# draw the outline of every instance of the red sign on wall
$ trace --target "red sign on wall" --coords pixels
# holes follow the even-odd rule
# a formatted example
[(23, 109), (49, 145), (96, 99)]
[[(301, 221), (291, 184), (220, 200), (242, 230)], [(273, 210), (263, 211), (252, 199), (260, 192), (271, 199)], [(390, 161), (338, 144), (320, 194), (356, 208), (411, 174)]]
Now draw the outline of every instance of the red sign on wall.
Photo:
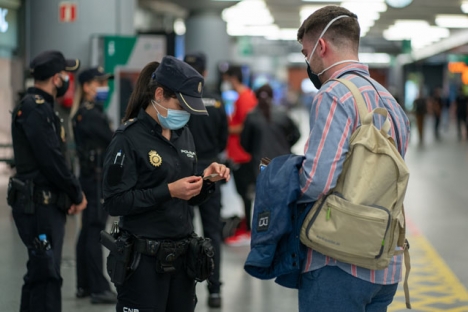
[(59, 21), (62, 22), (68, 23), (75, 22), (77, 18), (77, 4), (73, 2), (60, 2), (59, 5)]

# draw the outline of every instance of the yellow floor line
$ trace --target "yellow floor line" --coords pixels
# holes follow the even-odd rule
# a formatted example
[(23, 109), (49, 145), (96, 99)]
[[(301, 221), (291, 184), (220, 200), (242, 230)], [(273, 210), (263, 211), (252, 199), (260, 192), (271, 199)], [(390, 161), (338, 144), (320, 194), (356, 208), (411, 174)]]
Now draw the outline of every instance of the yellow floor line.
[[(442, 258), (424, 236), (420, 235), (413, 235), (408, 237), (411, 246), (410, 251), (412, 266), (409, 281), (409, 285), (412, 307), (412, 311), (431, 312), (468, 312), (468, 291), (451, 270)], [(406, 309), (402, 284), (400, 283), (399, 288), (393, 302), (388, 310), (389, 312), (404, 311), (410, 311)]]

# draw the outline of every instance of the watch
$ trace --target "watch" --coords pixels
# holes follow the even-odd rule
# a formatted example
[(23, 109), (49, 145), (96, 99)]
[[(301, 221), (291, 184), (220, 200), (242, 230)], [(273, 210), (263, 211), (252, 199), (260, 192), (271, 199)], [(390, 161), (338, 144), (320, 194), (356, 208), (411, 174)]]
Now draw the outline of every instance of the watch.
[(386, 4), (394, 8), (402, 8), (406, 7), (412, 3), (414, 1), (412, 0), (385, 0)]

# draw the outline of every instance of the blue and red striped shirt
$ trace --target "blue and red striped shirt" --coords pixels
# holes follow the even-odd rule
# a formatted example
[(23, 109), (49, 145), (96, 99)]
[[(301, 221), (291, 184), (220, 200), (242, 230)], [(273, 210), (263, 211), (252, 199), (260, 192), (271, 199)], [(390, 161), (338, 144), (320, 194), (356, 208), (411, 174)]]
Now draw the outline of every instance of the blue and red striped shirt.
[[(311, 202), (315, 201), (335, 187), (348, 151), (350, 139), (352, 134), (360, 124), (359, 116), (355, 100), (352, 94), (346, 86), (336, 81), (328, 81), (321, 88), (313, 100), (310, 116), (310, 133), (304, 151), (305, 156), (300, 175), (302, 194), (300, 202)], [(367, 66), (359, 63), (354, 63), (335, 72), (331, 78), (343, 78), (352, 81), (359, 89), (370, 111), (378, 107), (383, 107), (388, 110), (392, 127), (389, 133), (394, 139), (400, 154), (404, 157), (408, 146), (410, 131), (410, 123), (404, 111), (389, 92), (377, 82), (370, 77)], [(395, 256), (385, 270), (371, 270), (338, 261), (309, 248), (303, 271), (306, 272), (316, 270), (328, 265), (333, 265), (358, 278), (374, 283), (384, 285), (398, 283), (402, 276), (402, 256)], [(383, 119), (377, 114), (374, 118), (374, 123), (377, 127), (381, 126)], [(372, 81), (373, 85), (367, 80), (355, 74), (356, 72)]]

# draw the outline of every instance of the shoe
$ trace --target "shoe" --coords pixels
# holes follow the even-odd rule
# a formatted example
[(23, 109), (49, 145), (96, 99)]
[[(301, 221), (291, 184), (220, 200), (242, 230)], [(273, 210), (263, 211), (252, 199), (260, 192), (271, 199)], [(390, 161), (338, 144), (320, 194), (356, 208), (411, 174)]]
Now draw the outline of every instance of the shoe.
[(90, 296), (90, 292), (87, 290), (82, 288), (78, 288), (76, 292), (76, 297), (79, 298), (84, 298)]
[(99, 293), (91, 293), (91, 303), (94, 304), (113, 304), (117, 303), (117, 295), (113, 292), (109, 290)]
[(251, 237), (250, 232), (245, 232), (243, 233), (237, 234), (233, 236), (229, 237), (225, 240), (225, 243), (230, 246), (246, 246), (250, 245)]
[(209, 295), (208, 300), (208, 306), (211, 308), (220, 308), (221, 306), (221, 297), (219, 293), (213, 293)]

